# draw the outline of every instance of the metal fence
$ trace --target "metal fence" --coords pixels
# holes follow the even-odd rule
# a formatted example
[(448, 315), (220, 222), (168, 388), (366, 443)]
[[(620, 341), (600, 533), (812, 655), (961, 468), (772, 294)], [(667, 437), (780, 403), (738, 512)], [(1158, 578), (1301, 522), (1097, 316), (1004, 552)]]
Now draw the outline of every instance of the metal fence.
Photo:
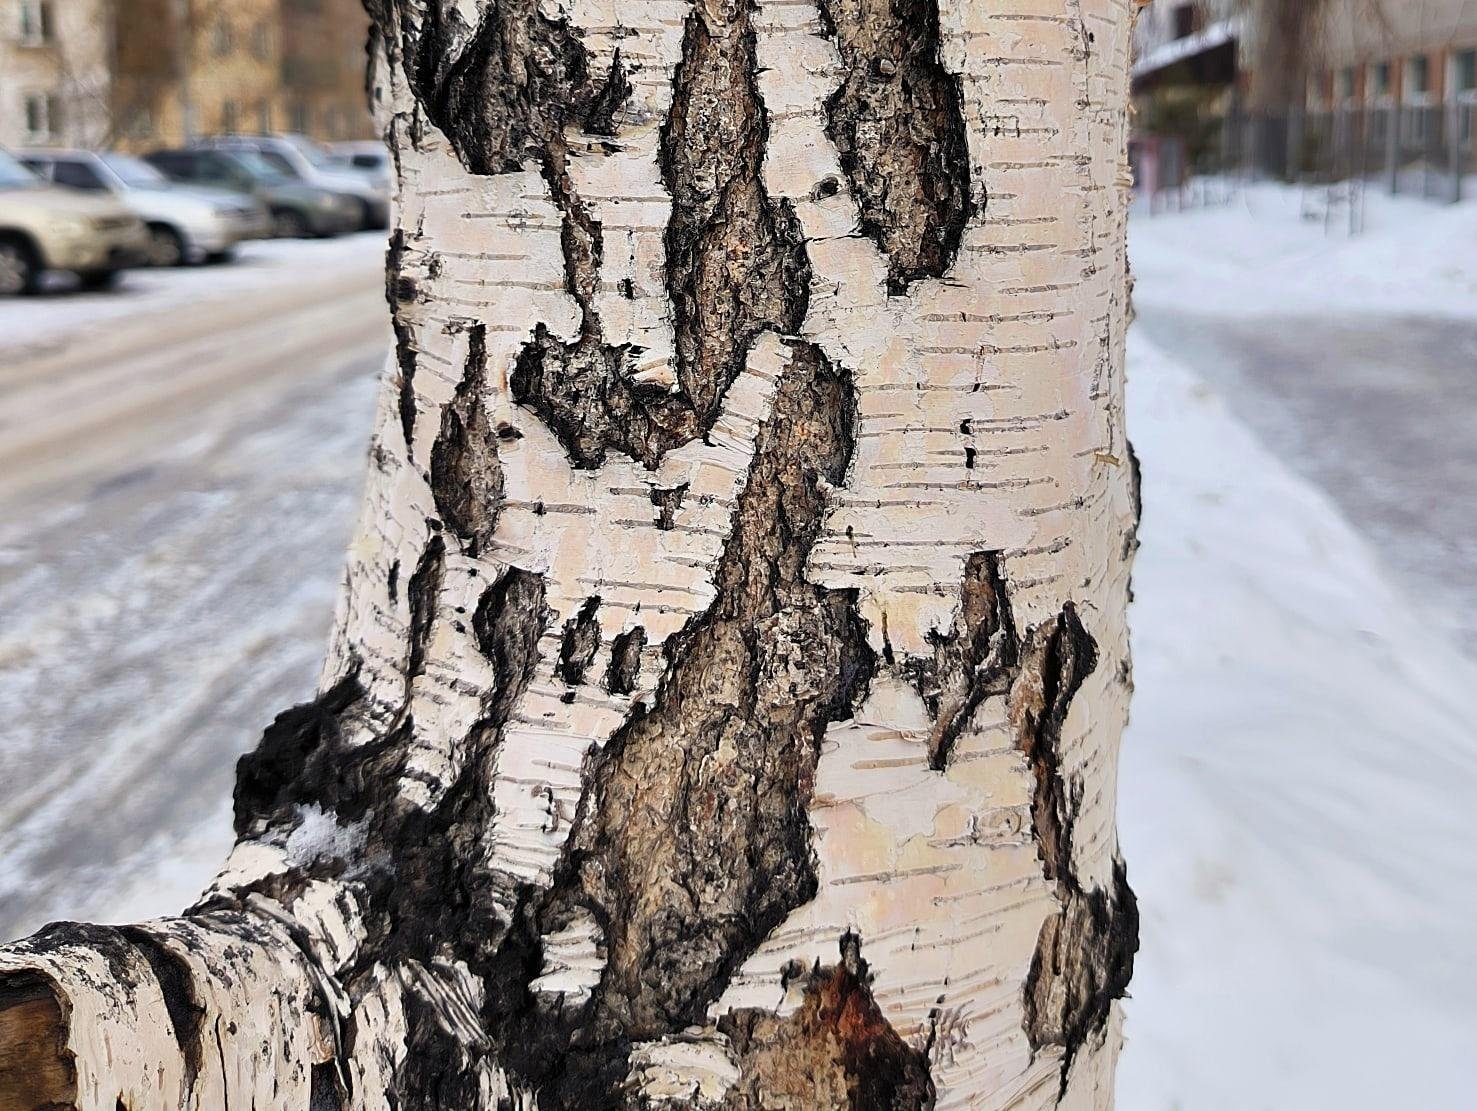
[(1152, 210), (1212, 202), (1225, 191), (1226, 183), (1262, 176), (1349, 191), (1376, 184), (1394, 193), (1410, 194), (1452, 203), (1477, 194), (1477, 103), (1468, 101), (1441, 105), (1356, 107), (1278, 114), (1234, 113), (1208, 122), (1193, 139), (1172, 135), (1150, 135), (1136, 139), (1131, 150), (1137, 181)]

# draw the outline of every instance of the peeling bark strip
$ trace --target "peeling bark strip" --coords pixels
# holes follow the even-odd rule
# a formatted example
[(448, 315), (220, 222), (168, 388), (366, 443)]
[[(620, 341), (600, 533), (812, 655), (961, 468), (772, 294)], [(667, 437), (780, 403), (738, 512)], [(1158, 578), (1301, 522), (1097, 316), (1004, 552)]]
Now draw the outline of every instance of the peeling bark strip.
[(1055, 621), (1033, 631), (1022, 651), (1022, 677), (1012, 689), (1010, 717), (1019, 730), (1019, 744), (1035, 779), (1033, 825), (1046, 877), (1055, 884), (1062, 910), (1044, 922), (1025, 988), (1026, 1028), (1034, 1050), (1051, 1044), (1064, 1048), (1060, 1090), (1065, 1094), (1072, 1061), (1106, 1022), (1112, 1002), (1122, 997), (1131, 978), (1138, 941), (1138, 907), (1121, 861), (1114, 860), (1112, 890), (1085, 890), (1073, 867), (1073, 830), (1080, 803), (1080, 783), (1070, 783), (1061, 769), (1061, 730), (1071, 703), (1085, 679), (1097, 667), (1097, 648), (1070, 604)]
[(480, 322), (471, 326), (465, 370), (452, 401), (443, 408), (440, 431), (431, 451), (431, 488), (440, 516), (458, 537), (470, 542), (469, 554), (475, 555), (491, 543), (502, 502), (504, 481), (497, 448), (497, 437), (488, 418), (484, 395), (486, 387), (486, 326)]
[(837, 965), (798, 972), (805, 982), (803, 1004), (784, 1019), (769, 1012), (748, 1010), (727, 1015), (718, 1027), (731, 1041), (739, 1057), (740, 1080), (729, 1093), (728, 1106), (735, 1108), (802, 1107), (810, 1111), (922, 1111), (933, 1106), (936, 1094), (924, 1053), (906, 1044), (886, 1021), (871, 992), (868, 966), (860, 955), (861, 939), (849, 932), (840, 939), (841, 960)]
[(952, 264), (975, 205), (970, 198), (969, 159), (960, 83), (941, 62), (938, 0), (818, 0), (822, 18), (841, 53), (845, 80), (826, 103), (827, 133), (840, 154), (841, 165), (859, 205), (861, 230), (889, 256), (889, 292), (899, 296), (918, 278), (941, 277)]

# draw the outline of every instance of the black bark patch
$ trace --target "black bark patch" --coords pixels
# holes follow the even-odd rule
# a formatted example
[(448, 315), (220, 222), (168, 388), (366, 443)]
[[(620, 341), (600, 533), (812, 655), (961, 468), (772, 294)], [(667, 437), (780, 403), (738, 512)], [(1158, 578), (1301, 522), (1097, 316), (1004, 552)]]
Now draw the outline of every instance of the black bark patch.
[(469, 545), (469, 554), (475, 556), (491, 543), (503, 501), (504, 480), (497, 447), (497, 437), (488, 418), (484, 396), (486, 385), (486, 326), (480, 322), (470, 326), (465, 371), (452, 400), (442, 410), (440, 431), (430, 454), (431, 488), (439, 514), (452, 531)]
[(402, 304), (414, 296), (407, 296), (406, 285), (415, 286), (403, 274), (407, 246), (404, 230), (397, 227), (390, 235), (386, 253), (386, 277), (385, 294), (391, 317), (394, 336), (394, 351), (399, 372), (398, 389), (398, 409), (402, 431), (407, 450), (411, 450), (417, 409), (414, 382), (417, 366), (413, 329), (402, 317)]
[(1128, 453), (1128, 494), (1133, 502), (1133, 522), (1135, 527), (1143, 523), (1143, 465), (1139, 461), (1139, 452), (1134, 451), (1132, 443), (1124, 439), (1124, 448)]
[(314, 1063), (310, 1071), (310, 1098), (308, 1111), (342, 1111), (347, 1105), (347, 1094), (340, 1079), (339, 1070), (335, 1062)]
[(341, 740), (341, 717), (365, 694), (355, 665), (342, 679), (312, 700), (281, 712), (266, 729), (256, 749), (238, 759), (234, 792), (234, 826), (237, 836), (245, 836), (255, 822), (286, 818), (293, 804), (312, 797), (304, 789), (309, 778), (306, 774), (315, 754)]
[(411, 328), (392, 315), (396, 360), (399, 371), (398, 386), (398, 412), (407, 452), (413, 447), (413, 437), (417, 411), (416, 393), (414, 382), (417, 369), (417, 353)]
[(591, 72), (588, 53), (565, 18), (551, 19), (537, 0), (497, 0), (484, 6), (478, 27), (468, 28), (451, 0), (430, 0), (418, 27), (407, 23), (403, 45), (411, 87), (426, 117), (447, 136), (463, 165), (470, 173), (488, 175), (519, 171), (527, 161), (545, 161), (547, 145), (560, 137), (567, 124), (578, 124), (594, 134), (610, 134), (614, 115), (630, 90), (617, 59), (610, 74), (599, 80)]
[(756, 47), (750, 0), (714, 0), (696, 6), (688, 17), (670, 113), (662, 134), (659, 158), (673, 205), (666, 234), (667, 281), (675, 322), (679, 387), (690, 402), (704, 431), (711, 426), (724, 392), (738, 375), (754, 338), (765, 330), (797, 334), (807, 310), (811, 272), (800, 226), (788, 201), (770, 198), (761, 177), (768, 136), (768, 116), (758, 89)]
[(445, 570), (445, 543), (440, 535), (432, 535), (427, 544), (407, 584), (406, 594), (409, 611), (408, 634), (409, 643), (406, 670), (406, 692), (423, 671)]
[(1021, 685), (1011, 713), (1018, 729), (1018, 743), (1034, 777), (1033, 825), (1045, 877), (1055, 884), (1061, 910), (1044, 921), (1025, 987), (1026, 1032), (1034, 1051), (1052, 1044), (1064, 1048), (1060, 1088), (1064, 1095), (1074, 1057), (1104, 1027), (1113, 1001), (1122, 997), (1131, 978), (1138, 941), (1138, 910), (1122, 861), (1115, 861), (1111, 890), (1086, 889), (1072, 867), (1074, 821), (1080, 805), (1080, 786), (1069, 782), (1061, 767), (1061, 730), (1074, 696), (1098, 662), (1096, 645), (1070, 603), (1055, 621), (1034, 630), (1022, 653), (1022, 671), (1038, 681)]
[[(473, 630), (481, 652), (492, 663), (499, 678), (498, 688), (491, 703), (491, 718), (505, 721), (512, 708), (510, 698), (526, 686), (537, 658), (537, 641), (544, 624), (544, 582), (541, 576), (515, 568), (509, 570), (485, 590), (473, 615)], [(540, 615), (538, 620), (527, 619), (529, 614)]]
[(605, 80), (594, 94), (584, 112), (583, 127), (588, 134), (611, 137), (617, 135), (615, 117), (629, 97), (632, 89), (622, 64), (619, 47), (613, 53), (612, 63)]
[(594, 302), (603, 245), (599, 223), (590, 217), (568, 178), (568, 153), (558, 141), (548, 143), (543, 167), (556, 203), (562, 210), (566, 287), (582, 309), (581, 330), (575, 341), (562, 342), (540, 324), (517, 360), (509, 384), (515, 400), (531, 409), (556, 433), (577, 468), (598, 468), (612, 449), (654, 468), (666, 452), (707, 434), (719, 416), (722, 397), (739, 373), (755, 338), (766, 329), (792, 335), (799, 330), (808, 302), (810, 270), (799, 225), (788, 203), (771, 199), (760, 175), (769, 126), (756, 81), (754, 37), (747, 0), (722, 0), (688, 17), (670, 112), (662, 133), (660, 160), (673, 205), (666, 234), (668, 292), (672, 301), (676, 342), (676, 390), (643, 386), (631, 377), (637, 349), (605, 343)]
[(1015, 678), (1019, 652), (1019, 642), (999, 551), (976, 552), (966, 560), (959, 608), (953, 628), (947, 632), (933, 630), (928, 637), (935, 653), (929, 659), (906, 659), (901, 668), (917, 689), (934, 721), (929, 740), (930, 765), (939, 771), (945, 767), (956, 740), (985, 699), (1006, 694)]
[[(667, 644), (668, 669), (649, 711), (635, 713), (590, 762), (586, 790), (553, 888), (529, 902), (527, 928), (545, 935), (588, 913), (601, 925), (608, 960), (588, 1006), (545, 1011), (531, 998), (504, 1020), (507, 1061), (538, 1088), (541, 1108), (614, 1107), (613, 1084), (624, 1078), (626, 1045), (697, 1023), (737, 967), (782, 920), (816, 891), (807, 805), (826, 724), (849, 716), (875, 667), (851, 591), (829, 591), (807, 582), (803, 568), (821, 529), (828, 485), (841, 483), (851, 456), (857, 419), (851, 381), (811, 345), (794, 343), (769, 418), (760, 431), (750, 475), (734, 512), (732, 535), (715, 572), (716, 597), (709, 609)], [(509, 951), (510, 980), (526, 984), (540, 968), (538, 936), (525, 935), (521, 948)]]
[(192, 1094), (203, 1058), (202, 1030), (205, 1008), (198, 999), (189, 965), (163, 943), (145, 930), (130, 926), (119, 927), (120, 934), (129, 941), (150, 966), (158, 983), (184, 1065), (184, 1091)]
[(612, 641), (611, 656), (605, 679), (606, 688), (611, 694), (629, 695), (634, 690), (640, 672), (641, 653), (647, 642), (645, 627), (637, 626), (632, 629), (617, 635)]
[(941, 63), (938, 0), (819, 0), (823, 25), (838, 47), (843, 63), (843, 83), (826, 102), (827, 134), (838, 149), (842, 168), (859, 207), (861, 231), (876, 242), (889, 258), (888, 292), (899, 296), (917, 279), (943, 276), (952, 265), (974, 206), (970, 193), (970, 167), (960, 82)]
[(1059, 1091), (1065, 1094), (1074, 1057), (1104, 1030), (1113, 1001), (1124, 997), (1132, 976), (1135, 955), (1139, 946), (1139, 919), (1136, 898), (1128, 884), (1125, 865), (1118, 859), (1114, 864), (1111, 889), (1084, 890), (1076, 882), (1069, 883), (1061, 912), (1044, 921), (1025, 986), (1026, 1030), (1034, 1051), (1053, 1044), (1064, 1049)]
[(575, 616), (567, 620), (564, 626), (559, 661), (556, 667), (556, 673), (567, 685), (576, 686), (583, 682), (586, 673), (600, 647), (601, 635), (598, 614), (601, 599), (597, 596), (588, 597)]
[(727, 1107), (744, 1108), (779, 1106), (805, 1107), (808, 1111), (927, 1111), (937, 1096), (924, 1053), (906, 1043), (885, 1018), (871, 991), (872, 976), (860, 954), (860, 938), (849, 932), (840, 938), (840, 963), (806, 972), (803, 1002), (791, 1016), (781, 1018), (768, 1011), (748, 1009), (724, 1015), (717, 1026), (730, 1040), (739, 1058), (740, 1080), (727, 1094)]
[(658, 510), (656, 524), (658, 529), (668, 531), (674, 527), (676, 515), (680, 508), (690, 484), (683, 484), (669, 489), (652, 488), (649, 499)]

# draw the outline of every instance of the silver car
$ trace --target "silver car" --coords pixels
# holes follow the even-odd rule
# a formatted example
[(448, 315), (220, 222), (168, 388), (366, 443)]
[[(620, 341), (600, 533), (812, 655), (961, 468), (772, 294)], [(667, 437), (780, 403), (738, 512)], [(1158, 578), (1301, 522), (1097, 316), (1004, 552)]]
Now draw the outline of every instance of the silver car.
[(381, 142), (373, 140), (335, 142), (327, 145), (334, 164), (348, 171), (364, 175), (377, 187), (389, 194), (393, 184), (393, 162), (389, 149)]
[(365, 175), (346, 168), (325, 148), (304, 136), (292, 134), (230, 135), (198, 141), (195, 146), (214, 149), (255, 151), (275, 169), (294, 180), (353, 197), (361, 207), (361, 228), (382, 229), (389, 226), (390, 212), (389, 190), (386, 185), (377, 183)]
[(228, 258), (241, 241), (271, 234), (270, 216), (261, 204), (247, 195), (177, 186), (152, 166), (128, 154), (49, 149), (20, 151), (19, 158), (42, 178), (56, 184), (97, 193), (110, 193), (144, 220), (150, 232), (150, 262), (163, 266)]

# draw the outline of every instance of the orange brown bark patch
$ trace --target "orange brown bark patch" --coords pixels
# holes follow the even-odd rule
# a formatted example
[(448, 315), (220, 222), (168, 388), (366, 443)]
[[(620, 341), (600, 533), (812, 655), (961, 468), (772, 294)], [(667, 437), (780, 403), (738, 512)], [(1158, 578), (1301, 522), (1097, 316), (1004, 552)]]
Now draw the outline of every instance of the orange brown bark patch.
[(753, 1009), (729, 1015), (718, 1024), (740, 1053), (740, 1082), (728, 1093), (727, 1106), (736, 1109), (788, 1107), (828, 1111), (906, 1111), (933, 1107), (935, 1092), (924, 1055), (905, 1041), (884, 1017), (872, 993), (868, 966), (860, 955), (860, 937), (849, 932), (840, 939), (841, 962), (810, 972), (802, 1004), (786, 1018)]

